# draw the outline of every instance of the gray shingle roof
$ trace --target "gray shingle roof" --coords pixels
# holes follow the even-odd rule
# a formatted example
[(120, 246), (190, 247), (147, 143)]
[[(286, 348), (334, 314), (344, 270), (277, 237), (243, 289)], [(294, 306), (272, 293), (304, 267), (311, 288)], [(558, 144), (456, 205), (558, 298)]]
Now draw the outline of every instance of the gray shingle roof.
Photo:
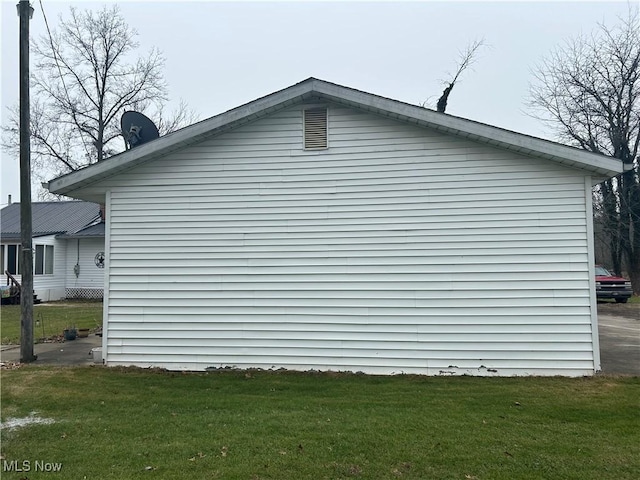
[[(32, 202), (32, 225), (34, 237), (64, 233), (74, 233), (94, 222), (100, 216), (100, 206), (94, 203), (79, 201), (67, 201), (63, 202)], [(20, 203), (14, 203), (0, 210), (0, 237), (3, 241), (20, 239)]]

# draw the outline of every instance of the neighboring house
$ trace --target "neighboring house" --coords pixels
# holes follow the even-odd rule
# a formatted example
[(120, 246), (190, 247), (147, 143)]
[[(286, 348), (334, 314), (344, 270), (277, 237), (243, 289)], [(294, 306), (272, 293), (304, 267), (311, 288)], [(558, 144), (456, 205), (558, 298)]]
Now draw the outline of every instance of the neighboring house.
[[(104, 251), (104, 223), (101, 218), (100, 206), (94, 203), (77, 201), (65, 202), (32, 202), (32, 218), (34, 261), (34, 292), (41, 301), (59, 300), (65, 298), (102, 298), (104, 285), (104, 263), (98, 265), (95, 259)], [(20, 203), (12, 203), (0, 211), (0, 263), (5, 281), (7, 272), (21, 282), (21, 270)]]
[(108, 365), (133, 365), (195, 370), (220, 367), (363, 371), (369, 373), (504, 375), (589, 375), (600, 369), (595, 291), (591, 186), (622, 171), (620, 161), (312, 78), (50, 182), (49, 191), (106, 204), (106, 270), (103, 355)]

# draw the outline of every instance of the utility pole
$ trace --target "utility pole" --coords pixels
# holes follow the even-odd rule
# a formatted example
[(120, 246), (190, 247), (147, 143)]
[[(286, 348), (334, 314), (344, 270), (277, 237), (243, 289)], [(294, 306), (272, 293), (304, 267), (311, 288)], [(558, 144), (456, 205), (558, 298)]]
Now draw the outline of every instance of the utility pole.
[(21, 269), (22, 277), (20, 297), (21, 301), (21, 333), (20, 362), (27, 363), (35, 361), (34, 348), (33, 303), (33, 262), (32, 229), (31, 178), (30, 135), (29, 63), (29, 23), (34, 11), (28, 0), (21, 0), (17, 5), (19, 20), (19, 52), (20, 100), (19, 104), (20, 114), (20, 187), (21, 241)]

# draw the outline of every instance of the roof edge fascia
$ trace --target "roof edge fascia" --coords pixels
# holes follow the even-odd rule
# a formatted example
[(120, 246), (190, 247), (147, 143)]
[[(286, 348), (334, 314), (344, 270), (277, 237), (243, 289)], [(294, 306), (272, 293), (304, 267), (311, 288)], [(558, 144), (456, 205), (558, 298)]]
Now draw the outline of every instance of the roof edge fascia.
[(348, 105), (447, 133), (526, 155), (541, 157), (600, 175), (611, 177), (623, 172), (624, 168), (621, 161), (554, 142), (409, 104), (314, 78), (309, 79), (182, 129), (83, 169), (52, 180), (45, 185), (52, 193), (65, 194), (87, 186), (158, 156), (165, 155), (180, 148), (201, 141), (218, 133), (256, 119), (296, 102), (310, 94), (317, 94), (327, 100)]
[[(392, 117), (425, 126), (436, 130), (525, 154), (555, 160), (560, 160), (566, 164), (572, 162), (576, 168), (586, 169), (595, 173), (610, 176), (614, 176), (627, 170), (620, 160), (555, 142), (471, 120), (442, 113), (432, 110), (322, 81), (318, 81), (314, 89), (329, 100), (361, 106), (375, 112), (389, 112)], [(345, 95), (344, 89), (349, 90)]]
[(141, 163), (158, 155), (164, 155), (184, 146), (196, 143), (221, 131), (230, 129), (238, 125), (266, 115), (277, 109), (284, 108), (313, 90), (313, 83), (310, 79), (297, 84), (199, 122), (161, 137), (153, 141), (128, 150), (108, 159), (52, 180), (44, 184), (51, 193), (60, 194), (65, 194), (77, 189), (85, 187), (102, 179)]
[(76, 239), (80, 239), (101, 238), (105, 238), (105, 234), (80, 235), (76, 233), (70, 234), (63, 233), (56, 236), (56, 238), (65, 240)]

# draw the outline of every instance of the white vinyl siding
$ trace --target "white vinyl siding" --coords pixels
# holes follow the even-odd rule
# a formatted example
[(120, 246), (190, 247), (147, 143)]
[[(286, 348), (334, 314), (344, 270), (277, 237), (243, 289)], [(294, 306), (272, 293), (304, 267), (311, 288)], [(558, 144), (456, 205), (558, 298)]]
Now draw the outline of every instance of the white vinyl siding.
[(154, 161), (107, 181), (110, 194), (109, 300), (104, 310), (108, 319), (107, 357), (109, 365), (132, 364), (196, 370), (223, 366), (362, 371), (370, 373), (584, 375), (594, 372), (584, 173), (541, 161), (331, 104), (329, 130), (331, 149), (307, 152), (303, 148), (302, 107), (294, 107)]
[[(82, 238), (80, 239), (67, 239), (67, 246), (66, 275), (66, 289), (78, 289), (103, 290), (104, 286), (104, 268), (99, 268), (95, 262), (95, 256), (99, 253), (104, 251), (104, 238)], [(78, 265), (78, 276), (74, 270), (75, 265)]]

